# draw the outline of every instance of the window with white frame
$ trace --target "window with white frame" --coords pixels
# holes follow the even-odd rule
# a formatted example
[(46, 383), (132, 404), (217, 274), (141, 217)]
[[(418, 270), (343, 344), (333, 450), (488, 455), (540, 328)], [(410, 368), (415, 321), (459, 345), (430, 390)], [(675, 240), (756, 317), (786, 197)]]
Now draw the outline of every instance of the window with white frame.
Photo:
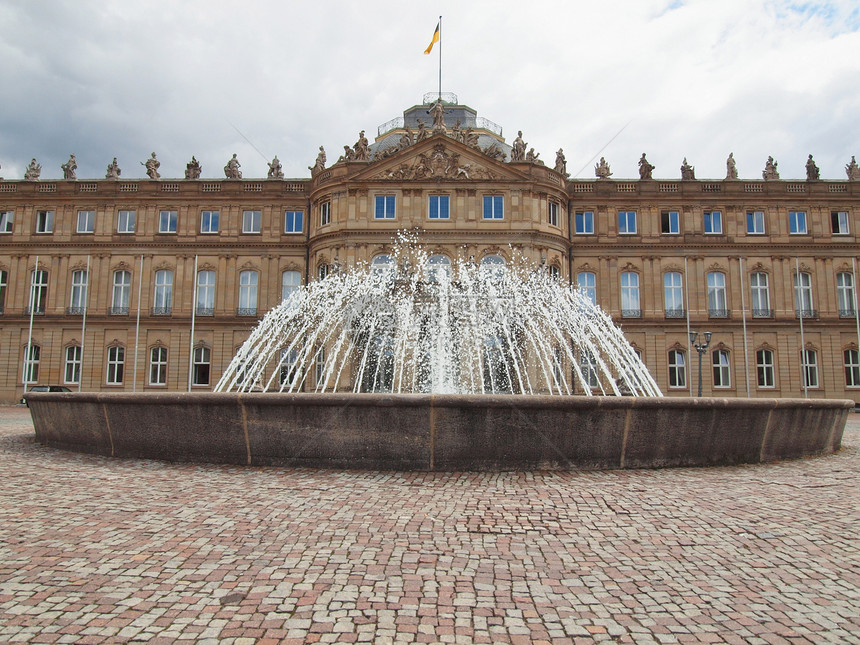
[(132, 210), (119, 210), (117, 216), (117, 233), (124, 234), (134, 233), (136, 225), (136, 211)]
[(4, 311), (6, 294), (8, 286), (8, 272), (5, 270), (0, 270), (0, 313), (1, 315)]
[(299, 353), (297, 349), (291, 349), (283, 348), (280, 353), (279, 374), (279, 385), (282, 387), (295, 388), (297, 384), (299, 374), (297, 369)]
[(10, 210), (0, 211), (0, 234), (9, 234), (13, 232), (14, 212)]
[(819, 388), (819, 381), (817, 359), (817, 351), (812, 349), (806, 349), (801, 352), (802, 358), (801, 363), (803, 383), (804, 387), (811, 388)]
[(431, 194), (428, 198), (428, 215), (429, 219), (444, 220), (448, 220), (450, 217), (450, 199), (449, 195), (435, 195)]
[(631, 317), (636, 318), (641, 317), (641, 312), (639, 282), (639, 277), (638, 273), (632, 272), (622, 272), (620, 277), (621, 283), (621, 313), (622, 317)]
[(31, 274), (30, 302), (27, 311), (28, 315), (31, 311), (37, 314), (44, 314), (46, 309), (48, 290), (48, 272), (44, 270), (34, 270)]
[(210, 367), (211, 359), (210, 348), (203, 346), (195, 347), (193, 354), (192, 375), (192, 385), (197, 386), (207, 386), (210, 382)]
[(172, 310), (172, 299), (173, 271), (165, 269), (156, 271), (153, 307), (153, 315), (170, 315)]
[(326, 376), (325, 366), (326, 358), (325, 348), (321, 347), (316, 353), (314, 362), (315, 372), (315, 383), (318, 388), (325, 386)]
[(158, 232), (162, 234), (173, 234), (177, 233), (178, 219), (178, 212), (174, 210), (161, 210), (159, 213), (159, 223)]
[(686, 359), (685, 352), (681, 350), (670, 350), (668, 354), (669, 388), (686, 388)]
[(548, 201), (548, 223), (550, 226), (559, 227), (559, 203), (554, 201)]
[(259, 234), (261, 231), (261, 211), (257, 210), (243, 210), (242, 229), (242, 234)]
[(680, 233), (680, 217), (678, 211), (662, 211), (661, 216), (661, 232), (665, 235), (675, 235)]
[(632, 235), (637, 233), (636, 211), (624, 211), (620, 210), (618, 213), (618, 233), (622, 235)]
[(33, 384), (38, 382), (40, 357), (41, 349), (39, 345), (32, 344), (24, 347), (23, 376), (23, 382), (27, 384)]
[(131, 272), (124, 270), (113, 272), (112, 304), (110, 311), (111, 315), (125, 315), (129, 313), (129, 306), (131, 282)]
[(558, 265), (554, 264), (548, 265), (548, 273), (551, 278), (556, 279), (560, 279), (561, 275), (561, 271)]
[(82, 359), (82, 348), (77, 345), (72, 345), (67, 347), (65, 352), (64, 375), (64, 384), (80, 384)]
[(803, 234), (807, 234), (807, 226), (806, 211), (789, 211), (789, 228), (790, 234), (796, 235)]
[(761, 349), (756, 351), (756, 362), (757, 384), (758, 388), (771, 388), (775, 387), (774, 351), (768, 349)]
[(95, 215), (95, 211), (91, 210), (82, 210), (77, 212), (77, 224), (76, 231), (77, 233), (88, 234), (94, 232)]
[(394, 219), (395, 215), (395, 195), (376, 195), (374, 201), (374, 219)]
[(721, 211), (716, 210), (712, 211), (705, 211), (703, 215), (704, 217), (704, 233), (711, 235), (718, 235), (723, 233), (722, 216)]
[(82, 314), (87, 304), (88, 272), (85, 270), (76, 270), (72, 272), (71, 290), (68, 314)]
[(107, 366), (106, 383), (109, 385), (119, 385), (123, 383), (124, 361), (124, 347), (116, 345), (109, 347), (107, 351)]
[(483, 220), (500, 220), (504, 218), (504, 200), (502, 195), (483, 195)]
[(815, 316), (813, 303), (812, 282), (812, 277), (810, 273), (804, 272), (794, 274), (795, 305), (796, 309), (796, 314), (798, 317), (811, 318)]
[(237, 314), (241, 316), (246, 315), (253, 316), (257, 314), (257, 291), (259, 275), (257, 271), (249, 270), (240, 272), (239, 289), (239, 301)]
[(594, 355), (583, 349), (580, 353), (580, 368), (584, 378), (583, 387), (592, 390), (599, 387), (598, 367)]
[(577, 273), (577, 289), (579, 293), (593, 304), (596, 305), (596, 273), (586, 271)]
[(594, 211), (579, 211), (575, 213), (575, 233), (579, 235), (589, 235), (594, 234), (595, 230), (594, 223)]
[(846, 387), (860, 387), (860, 352), (856, 349), (846, 349), (843, 354), (844, 361), (845, 379)]
[(717, 349), (712, 354), (713, 380), (713, 384), (715, 388), (727, 388), (731, 387), (731, 380), (729, 356), (729, 351), (722, 349)]
[(765, 217), (763, 211), (751, 211), (746, 213), (747, 223), (747, 233), (754, 235), (761, 235), (765, 234)]
[(299, 234), (303, 232), (303, 211), (299, 210), (286, 210), (284, 217), (284, 232), (287, 234)]
[(282, 273), (282, 302), (290, 299), (293, 294), (296, 293), (301, 285), (301, 275), (299, 271), (291, 270), (287, 270)]
[(768, 318), (772, 315), (770, 306), (769, 293), (769, 281), (768, 274), (763, 272), (755, 272), (750, 275), (751, 301), (752, 318)]
[(331, 265), (325, 263), (321, 263), (318, 267), (318, 280), (322, 280), (328, 277), (331, 272)]
[(847, 235), (850, 233), (849, 226), (849, 215), (847, 211), (831, 211), (831, 226), (833, 235)]
[(40, 210), (36, 212), (36, 225), (35, 232), (38, 234), (49, 234), (53, 232), (54, 228), (54, 211), (46, 210)]
[(372, 259), (370, 268), (372, 276), (379, 279), (386, 280), (393, 277), (394, 269), (394, 260), (388, 254), (381, 254), (376, 256)]
[(668, 272), (664, 274), (664, 301), (665, 313), (667, 317), (676, 318), (683, 318), (685, 314), (684, 309), (683, 286), (683, 280), (681, 272)]
[(324, 226), (331, 223), (331, 201), (326, 201), (319, 204), (320, 222), (320, 226)]
[(438, 283), (451, 278), (451, 262), (449, 258), (443, 255), (432, 255), (427, 260), (425, 270), (425, 275), (428, 282), (433, 283)]
[(482, 258), (480, 266), (481, 274), (494, 281), (498, 281), (504, 278), (506, 271), (506, 263), (503, 257), (496, 255), (487, 255)]
[(220, 212), (217, 210), (201, 210), (200, 231), (201, 234), (216, 234), (219, 232), (220, 218)]
[(201, 316), (210, 316), (214, 315), (215, 303), (215, 297), (216, 275), (214, 270), (200, 270), (197, 275), (197, 290), (196, 315)]
[(852, 318), (856, 315), (855, 306), (854, 278), (852, 272), (838, 272), (836, 276), (837, 298), (839, 316), (845, 318)]
[(168, 351), (166, 347), (155, 346), (150, 349), (150, 360), (149, 385), (166, 385), (167, 379), (167, 361)]
[(724, 318), (728, 317), (728, 313), (726, 287), (726, 278), (724, 273), (720, 272), (709, 272), (707, 275), (707, 291), (708, 299), (709, 317), (714, 318)]

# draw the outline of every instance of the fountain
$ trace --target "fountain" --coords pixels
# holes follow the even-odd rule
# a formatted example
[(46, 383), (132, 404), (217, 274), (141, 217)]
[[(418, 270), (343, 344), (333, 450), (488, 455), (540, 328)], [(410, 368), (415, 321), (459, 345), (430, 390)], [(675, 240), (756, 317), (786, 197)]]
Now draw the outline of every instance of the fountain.
[(402, 234), (389, 255), (377, 256), (369, 266), (333, 270), (326, 278), (301, 288), (263, 318), (236, 354), (212, 393), (28, 393), (37, 441), (50, 446), (112, 456), (240, 464), (412, 470), (456, 470), (625, 468), (756, 463), (838, 451), (852, 400), (666, 398), (634, 350), (608, 316), (583, 295), (548, 275), (544, 268), (518, 260), (506, 266), (499, 256), (453, 263), (418, 246), (412, 236)]

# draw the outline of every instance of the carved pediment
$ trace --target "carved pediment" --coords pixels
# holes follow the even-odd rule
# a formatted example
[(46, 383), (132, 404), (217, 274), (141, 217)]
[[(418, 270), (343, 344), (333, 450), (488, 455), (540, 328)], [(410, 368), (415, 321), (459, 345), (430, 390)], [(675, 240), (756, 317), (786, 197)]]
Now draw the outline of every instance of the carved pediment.
[(249, 260), (242, 264), (239, 268), (241, 270), (248, 270), (259, 271), (259, 269), (253, 262)]
[(758, 262), (750, 268), (750, 273), (769, 273), (768, 268), (760, 262)]
[(128, 271), (132, 268), (130, 264), (124, 261), (120, 261), (120, 262), (112, 266), (112, 271), (124, 270)]
[(198, 271), (212, 271), (216, 270), (216, 267), (212, 264), (208, 262), (204, 262), (204, 263), (199, 265), (198, 267)]

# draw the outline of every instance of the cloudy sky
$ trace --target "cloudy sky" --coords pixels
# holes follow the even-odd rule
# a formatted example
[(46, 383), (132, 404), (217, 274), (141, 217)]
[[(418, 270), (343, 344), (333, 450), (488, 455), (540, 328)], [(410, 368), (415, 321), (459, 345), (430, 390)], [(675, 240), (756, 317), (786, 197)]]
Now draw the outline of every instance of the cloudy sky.
[(140, 162), (156, 151), (164, 178), (181, 177), (192, 154), (203, 164), (203, 177), (223, 177), (223, 165), (237, 152), (245, 177), (265, 177), (267, 160), (278, 154), (287, 177), (307, 177), (319, 145), (324, 145), (331, 163), (363, 128), (372, 140), (380, 126), (437, 89), (439, 57), (423, 53), (442, 14), (442, 88), (502, 127), (509, 143), (518, 131), (549, 163), (563, 146), (572, 176), (593, 177), (594, 156), (606, 156), (616, 178), (638, 177), (637, 160), (643, 151), (656, 167), (655, 177), (677, 178), (683, 157), (696, 167), (698, 178), (724, 178), (726, 156), (733, 151), (742, 178), (760, 178), (768, 154), (776, 158), (782, 178), (803, 178), (807, 154), (813, 154), (825, 178), (845, 179), (844, 166), (860, 149), (860, 9), (856, 0), (813, 2), (770, 0), (460, 1), (220, 1), (124, 2), (108, 0), (0, 0), (0, 176), (18, 180), (33, 156), (43, 165), (42, 179), (63, 177), (60, 166), (72, 152), (78, 157), (78, 178), (100, 178), (115, 155), (126, 179), (146, 176)]

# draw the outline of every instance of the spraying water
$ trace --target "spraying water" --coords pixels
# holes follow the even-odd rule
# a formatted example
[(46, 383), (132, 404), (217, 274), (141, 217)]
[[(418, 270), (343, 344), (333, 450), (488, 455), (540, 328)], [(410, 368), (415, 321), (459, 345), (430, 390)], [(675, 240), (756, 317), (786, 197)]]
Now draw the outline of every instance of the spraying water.
[(300, 288), (263, 318), (236, 354), (214, 391), (351, 392), (561, 394), (663, 396), (652, 376), (608, 315), (581, 293), (523, 261), (478, 265), (470, 259), (452, 263), (446, 256), (432, 255), (406, 234), (400, 235), (391, 255), (376, 256), (372, 265), (333, 271), (326, 278)]

